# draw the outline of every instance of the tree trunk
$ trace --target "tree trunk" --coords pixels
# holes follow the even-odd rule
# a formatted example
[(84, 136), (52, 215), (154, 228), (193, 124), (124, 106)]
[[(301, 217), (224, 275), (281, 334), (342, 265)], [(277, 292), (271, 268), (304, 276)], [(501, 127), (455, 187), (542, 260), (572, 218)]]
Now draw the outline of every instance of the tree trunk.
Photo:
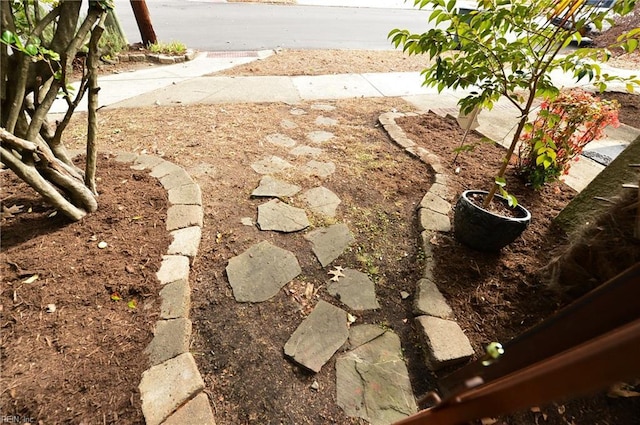
[(104, 21), (107, 15), (103, 14), (99, 22), (93, 30), (89, 43), (88, 66), (89, 77), (88, 90), (88, 125), (85, 170), (85, 185), (97, 196), (96, 178), (97, 158), (97, 121), (98, 93), (100, 89), (98, 85), (97, 63), (98, 59), (98, 42), (104, 30)]
[(26, 164), (13, 155), (13, 154), (0, 145), (0, 161), (6, 165), (19, 177), (26, 182), (33, 188), (51, 205), (76, 222), (81, 219), (86, 215), (86, 211), (76, 207), (72, 204), (59, 193), (55, 186), (45, 179), (42, 176), (34, 167)]
[(157, 38), (153, 28), (149, 13), (149, 11), (145, 0), (129, 0), (142, 38), (143, 45), (147, 47), (151, 44), (157, 43)]
[(625, 190), (621, 185), (638, 181), (637, 171), (628, 165), (638, 162), (640, 155), (640, 137), (638, 137), (582, 191), (561, 211), (554, 221), (569, 234), (592, 221), (611, 204), (605, 200), (618, 196)]

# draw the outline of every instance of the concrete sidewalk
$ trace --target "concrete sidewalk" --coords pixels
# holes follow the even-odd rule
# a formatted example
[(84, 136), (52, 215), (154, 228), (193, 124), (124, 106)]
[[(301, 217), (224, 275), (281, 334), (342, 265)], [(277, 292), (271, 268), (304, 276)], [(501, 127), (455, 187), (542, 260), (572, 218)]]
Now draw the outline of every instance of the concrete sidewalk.
[[(295, 103), (306, 101), (369, 97), (402, 97), (421, 111), (432, 109), (449, 110), (453, 116), (457, 114), (457, 101), (469, 92), (460, 90), (448, 90), (438, 93), (436, 88), (422, 87), (423, 79), (418, 72), (373, 73), (309, 76), (219, 76), (214, 73), (239, 65), (271, 56), (272, 51), (255, 52), (226, 52), (214, 53), (202, 52), (192, 61), (101, 77), (99, 81), (101, 88), (99, 99), (100, 107), (123, 108), (202, 104), (278, 102)], [(502, 143), (507, 142), (518, 118), (518, 110), (503, 98), (492, 111), (482, 111), (479, 117), (480, 131), (488, 137)], [(590, 144), (587, 150), (619, 151), (640, 135), (640, 131), (624, 125), (619, 129), (608, 129), (609, 137)], [(572, 187), (579, 191), (605, 167), (585, 157), (583, 161), (576, 163), (566, 181)], [(558, 87), (590, 87), (590, 84), (576, 83), (570, 75), (559, 72), (551, 75)], [(633, 71), (616, 69), (602, 64), (602, 72), (622, 76), (632, 75)], [(59, 99), (52, 109), (52, 113), (64, 113), (67, 105)], [(624, 85), (609, 85), (612, 90), (625, 91)], [(77, 110), (86, 112), (86, 98)]]

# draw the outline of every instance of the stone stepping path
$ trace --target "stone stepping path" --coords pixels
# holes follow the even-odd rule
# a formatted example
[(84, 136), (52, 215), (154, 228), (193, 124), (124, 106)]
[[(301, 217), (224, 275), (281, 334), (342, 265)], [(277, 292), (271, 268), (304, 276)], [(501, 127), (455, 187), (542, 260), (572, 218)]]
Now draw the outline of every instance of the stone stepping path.
[(293, 207), (279, 200), (272, 200), (264, 204), (258, 206), (258, 217), (257, 224), (261, 230), (270, 230), (288, 233), (302, 230), (309, 227), (310, 223), (304, 210), (299, 208)]
[[(373, 424), (387, 424), (401, 419), (417, 411), (398, 335), (374, 325), (361, 325), (349, 328), (355, 318), (348, 312), (380, 309), (375, 284), (366, 274), (357, 270), (337, 268), (329, 273), (334, 275), (327, 284), (327, 293), (345, 306), (340, 308), (329, 302), (320, 299), (313, 310), (299, 325), (284, 346), (284, 356), (316, 374), (341, 348), (346, 351), (336, 359), (337, 387), (337, 402), (348, 416), (362, 418)], [(296, 173), (309, 177), (329, 178), (336, 170), (336, 163), (322, 160), (323, 150), (319, 146), (335, 138), (333, 133), (319, 129), (306, 132), (306, 139), (312, 146), (297, 143), (286, 131), (299, 128), (294, 117), (308, 115), (302, 108), (290, 108), (292, 118), (280, 121), (282, 132), (267, 135), (259, 145), (267, 149), (286, 149), (291, 157), (311, 157), (306, 163), (296, 166), (276, 155), (268, 155), (250, 165), (253, 170), (262, 175), (259, 185), (251, 192), (252, 197), (273, 198), (258, 206), (256, 224), (261, 231), (274, 231), (286, 233), (300, 232), (311, 226), (306, 211), (331, 219), (335, 218), (341, 201), (337, 195), (324, 186), (304, 188), (273, 176), (284, 171)], [(263, 240), (229, 261), (226, 271), (236, 302), (262, 302), (270, 299), (303, 271), (293, 253)], [(303, 235), (322, 267), (329, 266), (344, 253), (355, 240), (347, 225), (342, 222), (328, 226), (316, 228)], [(416, 310), (438, 311), (445, 318), (448, 313), (437, 299), (415, 305)], [(318, 115), (313, 122), (320, 127), (330, 127), (338, 124), (338, 120), (324, 115)], [(425, 199), (423, 209), (440, 213), (445, 207), (436, 199)], [(311, 106), (314, 111), (330, 112), (336, 109), (333, 105), (319, 103)], [(304, 204), (305, 209), (292, 206), (281, 199), (295, 198)], [(427, 282), (420, 287), (423, 293), (432, 293), (432, 288)], [(252, 217), (240, 217), (243, 224), (254, 225)]]
[(329, 283), (327, 287), (328, 293), (336, 298), (353, 310), (357, 311), (370, 310), (374, 310), (380, 307), (376, 297), (374, 282), (369, 279), (368, 275), (359, 271), (351, 269), (345, 269), (341, 271), (343, 276), (336, 275), (337, 280)]
[(251, 196), (258, 197), (272, 197), (276, 198), (291, 197), (301, 191), (301, 187), (275, 178), (269, 175), (265, 175), (261, 180), (258, 187), (252, 192)]
[(273, 245), (265, 240), (251, 247), (243, 253), (230, 259), (226, 271), (236, 302), (261, 302), (269, 299), (278, 293), (282, 287), (299, 275), (302, 271), (296, 258), (293, 253)]
[(346, 224), (339, 223), (331, 226), (314, 230), (305, 235), (305, 239), (309, 240), (312, 245), (312, 250), (323, 267), (325, 267), (338, 258), (351, 243), (355, 240)]
[(349, 351), (336, 359), (337, 389), (337, 403), (349, 417), (361, 417), (373, 425), (386, 425), (400, 420), (418, 411), (412, 391), (407, 369), (404, 361), (399, 337), (393, 332), (374, 325), (360, 325), (351, 328), (348, 345)]
[(347, 312), (326, 302), (321, 300), (310, 314), (299, 326), (284, 346), (284, 353), (297, 363), (314, 372), (319, 372), (321, 368), (347, 340), (349, 333)]
[(301, 197), (309, 206), (310, 210), (314, 213), (323, 215), (331, 218), (335, 217), (337, 208), (341, 202), (340, 198), (330, 190), (322, 186), (305, 191)]

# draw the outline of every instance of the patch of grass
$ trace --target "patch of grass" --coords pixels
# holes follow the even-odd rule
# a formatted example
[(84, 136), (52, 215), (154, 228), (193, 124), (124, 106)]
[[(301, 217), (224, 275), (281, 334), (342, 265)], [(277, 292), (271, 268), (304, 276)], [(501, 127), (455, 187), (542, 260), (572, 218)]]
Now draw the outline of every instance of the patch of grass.
[(105, 31), (101, 37), (99, 41), (99, 49), (101, 56), (105, 56), (109, 58), (113, 58), (119, 53), (123, 51), (127, 46), (123, 39), (115, 32)]
[(185, 44), (181, 42), (177, 41), (172, 41), (167, 43), (159, 41), (157, 43), (151, 44), (148, 48), (150, 52), (158, 54), (177, 55), (184, 54), (187, 49)]

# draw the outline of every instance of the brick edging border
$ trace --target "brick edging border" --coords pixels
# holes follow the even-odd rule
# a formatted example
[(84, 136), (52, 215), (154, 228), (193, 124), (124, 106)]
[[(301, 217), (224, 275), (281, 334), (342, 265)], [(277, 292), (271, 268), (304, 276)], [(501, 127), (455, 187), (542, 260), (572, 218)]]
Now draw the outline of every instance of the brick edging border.
[(422, 279), (417, 282), (413, 308), (416, 324), (419, 330), (426, 349), (427, 365), (434, 370), (466, 361), (474, 355), (474, 351), (467, 337), (455, 320), (453, 312), (438, 288), (433, 275), (434, 260), (433, 247), (431, 240), (438, 232), (450, 232), (452, 228), (448, 214), (452, 208), (453, 195), (448, 185), (448, 179), (439, 157), (410, 140), (400, 126), (396, 124), (396, 119), (408, 116), (416, 116), (421, 115), (416, 113), (398, 113), (390, 112), (380, 115), (379, 120), (393, 142), (402, 148), (405, 152), (421, 161), (435, 173), (434, 181), (417, 208), (418, 220), (421, 233), (420, 242), (425, 258), (425, 266)]
[(191, 423), (206, 425), (216, 425), (208, 396), (204, 391), (205, 386), (195, 361), (189, 349), (193, 324), (189, 321), (191, 293), (189, 278), (190, 266), (198, 251), (203, 223), (203, 214), (201, 190), (185, 170), (177, 165), (156, 156), (122, 153), (115, 156), (115, 162), (132, 163), (131, 168), (137, 170), (150, 170), (150, 175), (158, 179), (168, 194), (169, 205), (166, 226), (173, 239), (156, 275), (162, 287), (161, 292), (160, 319), (156, 322), (153, 341), (143, 350), (149, 355), (150, 368), (143, 372), (139, 386), (142, 402), (142, 411), (147, 425), (173, 425)]

